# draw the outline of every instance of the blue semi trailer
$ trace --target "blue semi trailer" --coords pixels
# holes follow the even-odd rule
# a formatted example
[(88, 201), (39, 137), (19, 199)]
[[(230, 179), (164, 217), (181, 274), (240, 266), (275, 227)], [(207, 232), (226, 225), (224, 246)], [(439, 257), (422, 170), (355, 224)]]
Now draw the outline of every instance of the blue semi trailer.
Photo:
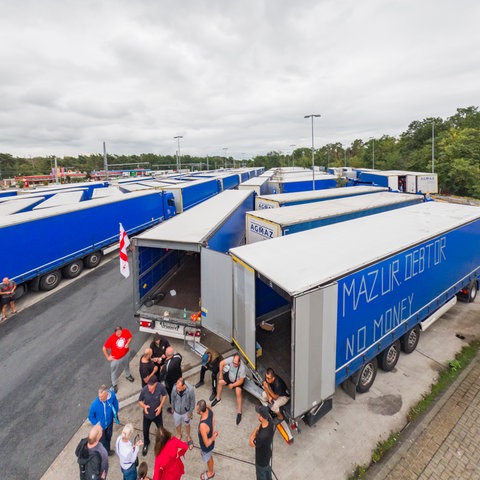
[(366, 186), (355, 186), (353, 187), (346, 187), (332, 188), (323, 190), (307, 191), (288, 193), (264, 195), (257, 196), (255, 200), (255, 210), (274, 208), (303, 204), (340, 198), (388, 191), (389, 189), (384, 187)]
[(228, 249), (245, 243), (245, 214), (253, 208), (253, 191), (227, 190), (165, 223), (149, 230), (134, 238), (134, 259), (133, 264), (135, 309), (141, 331), (159, 333), (177, 338), (183, 338), (187, 335), (199, 334), (200, 322), (191, 320), (193, 315), (203, 308), (202, 324), (219, 335), (230, 339), (230, 331), (225, 332), (218, 326), (224, 323), (224, 306), (216, 303), (219, 296), (228, 304), (228, 297), (231, 304), (232, 292), (224, 290), (224, 285), (217, 282), (217, 275), (210, 265), (215, 265), (223, 259), (229, 260)]
[[(480, 207), (429, 202), (257, 243), (230, 249), (233, 265), (233, 314), (232, 339), (254, 372), (262, 378), (266, 368), (272, 365), (290, 387), (291, 399), (287, 413), (293, 420), (302, 418), (310, 425), (331, 409), (335, 389), (340, 385), (351, 395), (368, 391), (374, 382), (378, 367), (389, 372), (396, 366), (401, 350), (408, 354), (416, 348), (421, 331), (427, 328), (455, 303), (459, 294), (472, 302), (477, 294), (480, 271)], [(274, 318), (274, 330), (266, 333), (261, 329), (262, 321)], [(227, 283), (232, 276), (227, 268), (224, 277), (217, 281)], [(262, 348), (262, 356), (258, 356), (258, 343)], [(226, 323), (232, 320), (225, 315)]]
[(362, 195), (300, 205), (296, 205), (282, 208), (258, 210), (246, 213), (246, 244), (270, 239), (332, 224), (400, 208), (424, 202), (424, 197), (420, 195), (403, 194), (392, 192), (381, 192), (371, 195)]
[(136, 233), (175, 215), (175, 206), (173, 196), (168, 193), (151, 191), (146, 193), (135, 193), (118, 196), (90, 200), (69, 206), (60, 206), (42, 210), (22, 213), (0, 217), (0, 237), (4, 245), (8, 245), (8, 253), (2, 254), (2, 275), (12, 279), (18, 284), (17, 297), (21, 296), (27, 289), (48, 291), (56, 287), (62, 278), (74, 278), (79, 275), (83, 267), (94, 268), (100, 263), (104, 248), (117, 242), (119, 234), (119, 222), (129, 234)]

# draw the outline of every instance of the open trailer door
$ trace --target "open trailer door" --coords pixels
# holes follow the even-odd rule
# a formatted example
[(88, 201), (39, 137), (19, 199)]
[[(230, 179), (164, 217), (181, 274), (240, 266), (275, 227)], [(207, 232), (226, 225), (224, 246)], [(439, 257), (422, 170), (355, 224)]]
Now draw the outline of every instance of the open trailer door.
[(292, 314), (292, 350), (293, 389), (292, 396), (294, 417), (298, 417), (318, 406), (323, 400), (333, 396), (335, 389), (336, 331), (337, 285), (333, 284), (307, 293), (294, 298)]
[(232, 259), (228, 254), (224, 254), (207, 248), (201, 248), (201, 288), (202, 310), (202, 326), (220, 336), (230, 342), (232, 341), (233, 319), (232, 283), (233, 279), (232, 268)]
[(255, 273), (253, 269), (234, 257), (233, 258), (233, 281), (234, 288), (233, 311), (234, 320), (233, 325), (233, 339), (235, 344), (247, 360), (252, 368), (256, 369), (256, 354), (255, 321), (256, 317), (255, 302)]

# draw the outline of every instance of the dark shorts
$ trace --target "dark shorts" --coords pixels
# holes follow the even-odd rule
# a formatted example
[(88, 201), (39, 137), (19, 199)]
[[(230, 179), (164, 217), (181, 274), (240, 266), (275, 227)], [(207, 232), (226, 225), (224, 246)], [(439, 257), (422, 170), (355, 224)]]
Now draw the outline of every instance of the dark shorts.
[(1, 295), (1, 305), (6, 305), (13, 301), (13, 295)]

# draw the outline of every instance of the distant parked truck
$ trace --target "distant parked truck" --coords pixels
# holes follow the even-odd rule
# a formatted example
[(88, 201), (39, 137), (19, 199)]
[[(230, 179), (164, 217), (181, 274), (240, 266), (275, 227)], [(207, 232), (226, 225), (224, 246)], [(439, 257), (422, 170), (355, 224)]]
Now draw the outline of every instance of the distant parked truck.
[[(421, 331), (426, 329), (456, 302), (457, 293), (472, 302), (477, 294), (480, 271), (480, 207), (429, 202), (278, 238), (230, 249), (233, 262), (233, 315), (232, 340), (251, 368), (262, 376), (266, 368), (273, 365), (290, 387), (291, 400), (287, 408), (289, 416), (297, 420), (303, 418), (309, 426), (331, 409), (335, 388), (340, 385), (351, 395), (368, 391), (374, 383), (379, 365), (384, 371), (393, 371), (402, 350), (408, 354), (416, 348)], [(261, 328), (262, 322), (273, 319), (274, 331), (266, 333)], [(216, 280), (227, 284), (232, 277), (229, 269), (225, 269), (225, 276)], [(263, 355), (257, 355), (259, 343)]]
[(319, 202), (273, 209), (260, 210), (246, 213), (246, 234), (247, 244), (270, 239), (340, 222), (421, 203), (425, 200), (422, 195), (414, 195), (391, 192), (381, 192), (374, 194), (340, 198)]
[(409, 193), (416, 193), (431, 194), (438, 193), (438, 179), (437, 174), (433, 173), (414, 172), (404, 171), (358, 171), (358, 182), (362, 184), (368, 184), (388, 187), (393, 190)]
[(3, 254), (1, 264), (3, 275), (12, 279), (18, 284), (17, 297), (21, 296), (27, 289), (48, 291), (54, 289), (62, 278), (75, 278), (83, 269), (96, 267), (100, 262), (105, 248), (117, 242), (119, 234), (119, 223), (121, 223), (129, 235), (143, 230), (175, 215), (175, 207), (173, 196), (169, 193), (151, 191), (146, 193), (141, 192), (90, 200), (69, 206), (63, 206), (0, 217), (0, 237), (4, 245), (8, 245), (8, 252)]
[(303, 204), (333, 199), (388, 191), (388, 187), (358, 186), (346, 187), (333, 188), (322, 190), (293, 192), (293, 193), (274, 194), (257, 196), (255, 200), (255, 210), (274, 208)]

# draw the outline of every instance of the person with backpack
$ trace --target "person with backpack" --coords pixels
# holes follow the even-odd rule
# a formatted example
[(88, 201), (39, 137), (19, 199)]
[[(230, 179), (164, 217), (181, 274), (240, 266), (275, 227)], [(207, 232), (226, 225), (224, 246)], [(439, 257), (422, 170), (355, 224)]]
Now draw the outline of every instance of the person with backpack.
[(92, 427), (87, 438), (82, 439), (77, 446), (75, 452), (80, 471), (80, 480), (106, 480), (108, 471), (108, 455), (106, 449), (100, 442), (102, 435), (102, 428), (97, 424)]

